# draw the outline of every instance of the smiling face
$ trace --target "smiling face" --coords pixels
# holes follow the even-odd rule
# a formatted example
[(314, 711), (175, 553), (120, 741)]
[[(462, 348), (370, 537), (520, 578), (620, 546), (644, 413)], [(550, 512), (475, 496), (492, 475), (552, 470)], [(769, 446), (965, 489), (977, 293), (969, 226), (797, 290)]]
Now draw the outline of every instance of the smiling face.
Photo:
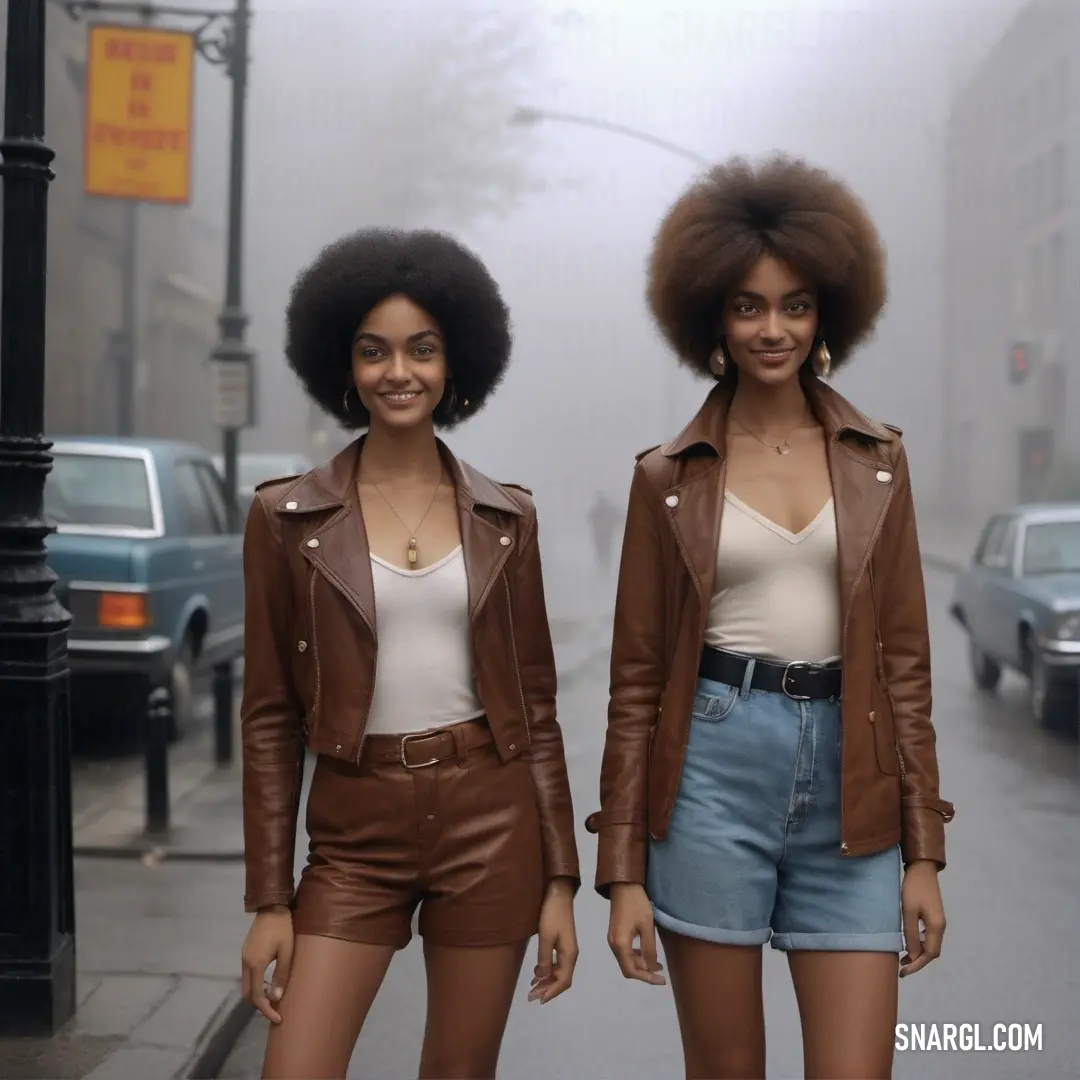
[(354, 336), (352, 355), (352, 375), (359, 398), (370, 414), (372, 426), (406, 428), (431, 421), (431, 416), (444, 394), (448, 374), (443, 337), (436, 321), (408, 297), (398, 294), (387, 298), (369, 312)]
[(774, 386), (797, 376), (813, 345), (818, 326), (817, 294), (812, 285), (785, 263), (769, 255), (764, 255), (725, 300), (722, 326), (728, 359), (738, 368), (740, 375)]

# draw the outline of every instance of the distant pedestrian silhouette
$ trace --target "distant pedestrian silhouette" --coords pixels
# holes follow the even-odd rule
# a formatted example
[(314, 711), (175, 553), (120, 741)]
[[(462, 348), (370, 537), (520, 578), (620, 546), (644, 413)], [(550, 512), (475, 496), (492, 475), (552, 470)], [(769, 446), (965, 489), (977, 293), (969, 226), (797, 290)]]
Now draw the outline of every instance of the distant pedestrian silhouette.
[(592, 532), (597, 562), (605, 574), (610, 569), (614, 536), (620, 521), (620, 514), (608, 497), (602, 491), (597, 496), (587, 515)]

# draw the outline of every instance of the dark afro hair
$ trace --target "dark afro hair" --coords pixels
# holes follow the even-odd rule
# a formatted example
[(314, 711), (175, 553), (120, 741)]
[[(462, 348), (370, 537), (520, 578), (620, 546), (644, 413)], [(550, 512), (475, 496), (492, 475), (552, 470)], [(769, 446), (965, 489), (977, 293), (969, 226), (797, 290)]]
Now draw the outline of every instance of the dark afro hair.
[(812, 281), (819, 292), (819, 339), (827, 342), (834, 370), (848, 359), (855, 346), (868, 337), (886, 300), (884, 251), (872, 221), (859, 199), (841, 182), (802, 161), (779, 155), (755, 170), (741, 157), (711, 169), (673, 205), (658, 230), (649, 266), (647, 295), (655, 320), (683, 363), (697, 372), (715, 378), (708, 365), (718, 343), (725, 294), (741, 280), (764, 253), (783, 260)]
[(352, 346), (356, 331), (373, 308), (392, 295), (404, 294), (438, 321), (446, 344), (448, 377), (453, 383), (433, 413), (436, 426), (447, 430), (478, 411), (502, 378), (509, 363), (512, 341), (509, 313), (496, 284), (479, 258), (451, 236), (432, 231), (366, 228), (327, 246), (295, 281), (287, 310), (285, 356), (311, 398), (348, 429), (367, 428), (370, 415), (355, 395), (349, 395), (347, 410), (342, 399), (351, 382)]

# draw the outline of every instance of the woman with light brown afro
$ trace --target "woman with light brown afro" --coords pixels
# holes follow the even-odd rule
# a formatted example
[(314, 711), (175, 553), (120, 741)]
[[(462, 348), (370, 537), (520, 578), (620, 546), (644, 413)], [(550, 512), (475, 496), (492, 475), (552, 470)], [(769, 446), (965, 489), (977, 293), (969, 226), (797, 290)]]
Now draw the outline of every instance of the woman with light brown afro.
[(898, 978), (920, 970), (940, 953), (945, 923), (937, 876), (945, 864), (944, 827), (954, 809), (940, 797), (931, 703), (929, 634), (909, 470), (899, 430), (868, 419), (825, 381), (871, 333), (886, 296), (883, 248), (866, 210), (842, 182), (800, 161), (778, 156), (757, 169), (740, 159), (711, 170), (676, 202), (659, 228), (649, 270), (648, 297), (654, 316), (680, 361), (714, 383), (701, 409), (673, 441), (639, 454), (631, 487), (616, 606), (607, 737), (601, 776), (601, 808), (586, 824), (599, 838), (596, 888), (611, 901), (609, 942), (625, 977), (656, 984), (666, 981), (657, 958), (657, 930), (671, 975), (688, 1077), (765, 1077), (765, 1035), (761, 980), (763, 943), (787, 952), (802, 1023), (807, 1078), (891, 1076)]

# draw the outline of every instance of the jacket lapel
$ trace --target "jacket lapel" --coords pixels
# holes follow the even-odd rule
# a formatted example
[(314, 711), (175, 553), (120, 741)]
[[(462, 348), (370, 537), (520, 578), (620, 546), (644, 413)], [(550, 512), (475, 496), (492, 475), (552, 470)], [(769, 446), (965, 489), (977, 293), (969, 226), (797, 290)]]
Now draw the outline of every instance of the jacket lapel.
[(517, 546), (515, 537), (484, 515), (492, 510), (523, 517), (523, 509), (498, 486), (468, 465), (457, 460), (440, 441), (440, 448), (455, 477), (463, 552), (468, 584), (470, 623), (474, 623), (487, 600), (499, 574)]
[(693, 582), (702, 606), (709, 607), (715, 583), (717, 555), (723, 506), (723, 496), (726, 467), (726, 417), (732, 390), (725, 384), (718, 384), (710, 393), (697, 414), (675, 440), (660, 449), (664, 457), (675, 458), (674, 474), (675, 482), (663, 495), (665, 515), (674, 533), (676, 544)]
[(301, 555), (355, 608), (374, 636), (376, 629), (376, 610), (368, 542), (355, 481), (363, 439), (360, 438), (330, 460), (307, 474), (280, 499), (276, 509), (284, 517), (308, 517), (334, 511), (328, 518), (306, 522), (300, 545)]
[(838, 546), (838, 572), (843, 631), (845, 636), (856, 588), (868, 564), (892, 498), (893, 488), (893, 471), (879, 448), (879, 443), (892, 441), (894, 437), (887, 429), (866, 418), (835, 391), (816, 378), (805, 387), (813, 409), (825, 428), (828, 465), (833, 492)]
[(684, 463), (686, 478), (664, 492), (664, 511), (675, 536), (676, 545), (690, 574), (702, 604), (708, 607), (714, 590), (722, 508), (722, 496), (726, 464), (723, 459), (710, 455), (693, 458)]

